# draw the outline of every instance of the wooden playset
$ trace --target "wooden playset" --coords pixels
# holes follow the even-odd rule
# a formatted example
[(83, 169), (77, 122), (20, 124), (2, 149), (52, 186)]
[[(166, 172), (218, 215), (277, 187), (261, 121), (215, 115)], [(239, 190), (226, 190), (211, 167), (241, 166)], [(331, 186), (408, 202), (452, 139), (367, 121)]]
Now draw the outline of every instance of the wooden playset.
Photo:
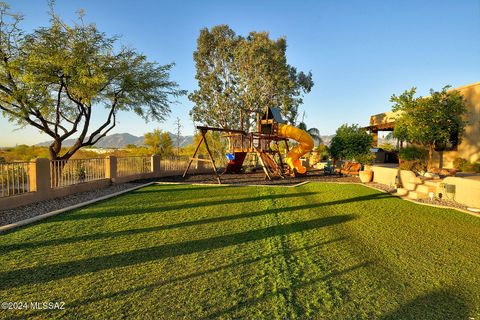
[[(256, 154), (266, 176), (266, 178), (270, 180), (276, 177), (283, 178), (290, 176), (301, 175), (306, 174), (306, 168), (301, 165), (300, 157), (307, 153), (313, 148), (314, 144), (313, 140), (308, 133), (296, 127), (286, 124), (286, 121), (281, 117), (280, 110), (274, 107), (268, 107), (262, 115), (257, 115), (257, 130), (253, 132), (247, 132), (243, 130), (239, 130), (201, 126), (196, 127), (200, 131), (201, 137), (183, 175), (185, 178), (193, 161), (203, 161), (211, 163), (212, 169), (219, 184), (221, 184), (221, 179), (216, 166), (215, 161), (209, 148), (206, 134), (210, 131), (215, 131), (222, 132), (228, 140), (229, 144), (227, 156), (229, 161), (223, 173), (241, 173), (247, 154), (251, 153)], [(210, 159), (201, 159), (196, 157), (199, 150), (203, 143)], [(284, 158), (280, 150), (280, 142), (285, 141), (287, 154)], [(288, 144), (288, 139), (293, 139), (299, 143), (290, 150)]]

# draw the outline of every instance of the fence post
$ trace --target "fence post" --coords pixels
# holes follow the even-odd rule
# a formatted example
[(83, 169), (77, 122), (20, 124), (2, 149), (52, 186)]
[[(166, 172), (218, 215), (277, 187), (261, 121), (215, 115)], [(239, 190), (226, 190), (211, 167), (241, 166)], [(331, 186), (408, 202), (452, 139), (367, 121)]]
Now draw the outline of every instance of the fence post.
[(50, 160), (45, 158), (38, 158), (29, 163), (30, 190), (31, 192), (46, 193), (50, 191), (51, 185), (51, 179)]
[(106, 171), (104, 176), (112, 182), (117, 178), (117, 157), (113, 156), (108, 156), (106, 159), (106, 164), (105, 169)]
[(151, 158), (151, 171), (153, 175), (153, 177), (159, 177), (160, 175), (160, 155), (152, 155)]

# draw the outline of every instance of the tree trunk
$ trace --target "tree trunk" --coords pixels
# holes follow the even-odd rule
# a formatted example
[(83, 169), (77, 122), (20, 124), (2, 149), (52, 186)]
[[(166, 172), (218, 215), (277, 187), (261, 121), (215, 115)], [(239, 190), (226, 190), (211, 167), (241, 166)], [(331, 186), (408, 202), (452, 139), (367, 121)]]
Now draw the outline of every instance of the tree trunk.
[(430, 145), (429, 148), (429, 152), (428, 161), (427, 170), (429, 170), (433, 168), (433, 159), (434, 145)]

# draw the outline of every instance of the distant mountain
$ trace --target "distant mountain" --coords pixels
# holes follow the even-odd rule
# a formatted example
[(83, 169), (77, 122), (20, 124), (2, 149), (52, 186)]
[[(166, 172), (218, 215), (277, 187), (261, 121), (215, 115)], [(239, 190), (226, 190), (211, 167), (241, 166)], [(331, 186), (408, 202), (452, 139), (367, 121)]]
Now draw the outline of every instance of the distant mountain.
[[(129, 144), (133, 144), (137, 146), (142, 146), (144, 143), (144, 136), (137, 136), (127, 133), (120, 133), (116, 134), (108, 135), (101, 139), (94, 147), (107, 149), (114, 148), (124, 148)], [(180, 136), (180, 146), (183, 147), (193, 143), (193, 136), (190, 135), (186, 136)], [(325, 145), (329, 146), (332, 139), (334, 135), (322, 135), (321, 137)], [(68, 147), (73, 145), (77, 139), (66, 139), (62, 144), (62, 146)], [(169, 132), (169, 134), (172, 139), (174, 147), (176, 143), (177, 136)], [(37, 146), (49, 146), (51, 143), (51, 141), (48, 141), (37, 144)]]
[(331, 141), (334, 136), (335, 135), (321, 135), (321, 139), (322, 139), (324, 145), (329, 146), (330, 146)]
[[(142, 136), (139, 137), (128, 133), (122, 133), (116, 134), (108, 135), (101, 139), (94, 147), (101, 148), (124, 148), (129, 144), (133, 144), (139, 146), (144, 145), (144, 137)], [(183, 147), (192, 143), (193, 143), (193, 136), (180, 136), (180, 146)], [(76, 139), (67, 139), (61, 144), (66, 147), (72, 146), (75, 143)], [(176, 135), (169, 133), (169, 134), (173, 141), (173, 145), (176, 146)], [(47, 146), (52, 143), (48, 141), (37, 144), (37, 146)]]

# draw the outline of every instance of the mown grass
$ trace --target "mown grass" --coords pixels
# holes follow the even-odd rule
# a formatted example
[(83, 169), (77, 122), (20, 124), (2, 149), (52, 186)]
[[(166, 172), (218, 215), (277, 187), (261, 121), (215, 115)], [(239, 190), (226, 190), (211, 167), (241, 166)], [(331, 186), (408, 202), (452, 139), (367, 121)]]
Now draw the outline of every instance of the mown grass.
[(345, 185), (312, 183), (296, 188), (248, 187), (222, 187), (171, 185), (150, 186), (125, 195), (43, 221), (0, 236), (0, 301), (65, 301), (65, 310), (0, 310), (1, 318), (61, 318), (216, 319), (244, 318), (255, 319), (463, 319), (480, 318), (480, 219), (456, 211), (421, 206), (357, 185)]

